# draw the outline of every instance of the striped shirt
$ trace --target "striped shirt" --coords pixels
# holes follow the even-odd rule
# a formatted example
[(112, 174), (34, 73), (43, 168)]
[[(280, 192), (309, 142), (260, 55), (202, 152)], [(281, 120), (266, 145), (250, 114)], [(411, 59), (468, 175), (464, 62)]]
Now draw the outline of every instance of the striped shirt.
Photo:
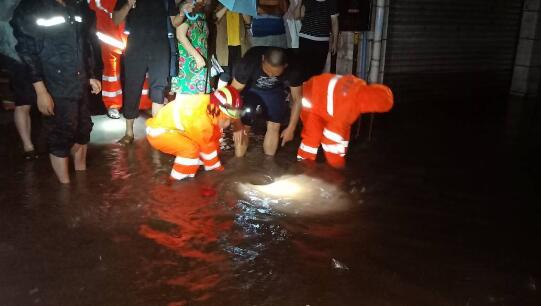
[(302, 22), (302, 26), (299, 35), (299, 37), (317, 41), (329, 41), (331, 30), (331, 16), (338, 16), (337, 0), (303, 0), (303, 5), (305, 8), (305, 13)]

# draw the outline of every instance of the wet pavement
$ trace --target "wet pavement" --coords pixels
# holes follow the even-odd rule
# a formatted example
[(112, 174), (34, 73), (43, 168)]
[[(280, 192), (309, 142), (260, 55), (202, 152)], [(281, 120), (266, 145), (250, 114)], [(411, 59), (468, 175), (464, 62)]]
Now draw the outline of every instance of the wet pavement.
[[(223, 159), (227, 169), (221, 173), (200, 173), (194, 180), (172, 184), (167, 178), (173, 158), (154, 152), (143, 138), (127, 148), (113, 144), (119, 133), (118, 124), (97, 116), (89, 154), (89, 170), (74, 177), (72, 187), (59, 186), (45, 157), (33, 162), (22, 161), (14, 128), (5, 113), (1, 113), (0, 168), (0, 305), (312, 305), (541, 305), (541, 225), (539, 147), (531, 144), (540, 134), (510, 140), (509, 126), (504, 116), (480, 116), (440, 109), (398, 107), (393, 113), (376, 119), (372, 142), (363, 137), (352, 145), (348, 170), (341, 172), (331, 170), (323, 164), (300, 165), (295, 162), (295, 143), (281, 150), (273, 163), (262, 156), (260, 131), (256, 131), (256, 140), (244, 161), (233, 158), (229, 139), (224, 145)], [(290, 192), (289, 196), (269, 195), (263, 184), (285, 181), (300, 188), (303, 192), (277, 185), (277, 193)], [(361, 134), (366, 135), (366, 120)]]

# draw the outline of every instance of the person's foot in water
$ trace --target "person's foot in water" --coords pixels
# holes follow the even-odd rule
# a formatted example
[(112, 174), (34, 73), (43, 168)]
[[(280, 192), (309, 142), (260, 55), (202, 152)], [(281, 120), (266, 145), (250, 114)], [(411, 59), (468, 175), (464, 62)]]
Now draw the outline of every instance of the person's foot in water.
[(133, 143), (134, 141), (134, 136), (124, 135), (121, 139), (117, 141), (118, 144), (125, 145), (129, 145)]

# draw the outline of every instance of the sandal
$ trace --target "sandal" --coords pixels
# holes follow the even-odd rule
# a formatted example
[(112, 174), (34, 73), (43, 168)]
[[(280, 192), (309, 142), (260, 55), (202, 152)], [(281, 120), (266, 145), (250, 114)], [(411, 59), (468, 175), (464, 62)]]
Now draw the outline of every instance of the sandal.
[(38, 155), (35, 151), (36, 150), (32, 150), (30, 151), (24, 151), (23, 153), (23, 157), (25, 160), (29, 160), (38, 159), (39, 156)]
[(128, 136), (126, 135), (121, 138), (121, 139), (117, 141), (118, 144), (125, 145), (129, 145), (133, 143), (134, 141), (134, 136)]
[(151, 118), (153, 117), (152, 110), (153, 109), (147, 109), (143, 110), (143, 113), (147, 116)]
[(107, 111), (107, 116), (112, 119), (120, 119), (120, 113), (118, 109), (116, 108), (109, 108)]

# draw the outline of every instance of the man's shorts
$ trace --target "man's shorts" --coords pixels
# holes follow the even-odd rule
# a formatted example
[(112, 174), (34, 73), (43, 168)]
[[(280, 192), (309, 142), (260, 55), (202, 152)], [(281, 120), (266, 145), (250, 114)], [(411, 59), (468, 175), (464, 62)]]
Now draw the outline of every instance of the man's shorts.
[(88, 143), (90, 139), (90, 134), (93, 125), (88, 107), (88, 102), (85, 96), (79, 99), (65, 98), (53, 98), (54, 102), (54, 115), (49, 117), (44, 117), (44, 127), (46, 131), (49, 153), (57, 157), (69, 157), (71, 148), (75, 144), (79, 144), (83, 145)]
[(34, 88), (30, 79), (29, 74), (27, 68), (25, 64), (5, 55), (1, 55), (1, 64), (5, 67), (8, 72), (10, 81), (10, 88), (14, 95), (15, 104), (16, 106), (31, 105), (36, 105), (36, 94)]
[(10, 81), (11, 88), (15, 95), (15, 105), (17, 106), (30, 105), (35, 106), (37, 98), (36, 95), (35, 90), (26, 73), (22, 73), (20, 74), (16, 74), (11, 76)]
[(270, 90), (263, 90), (250, 88), (243, 91), (242, 94), (245, 106), (244, 114), (241, 119), (243, 124), (250, 126), (254, 124), (256, 117), (260, 110), (262, 111), (264, 118), (268, 121), (281, 124), (285, 121), (288, 111), (288, 107), (286, 103), (286, 94), (283, 87)]

